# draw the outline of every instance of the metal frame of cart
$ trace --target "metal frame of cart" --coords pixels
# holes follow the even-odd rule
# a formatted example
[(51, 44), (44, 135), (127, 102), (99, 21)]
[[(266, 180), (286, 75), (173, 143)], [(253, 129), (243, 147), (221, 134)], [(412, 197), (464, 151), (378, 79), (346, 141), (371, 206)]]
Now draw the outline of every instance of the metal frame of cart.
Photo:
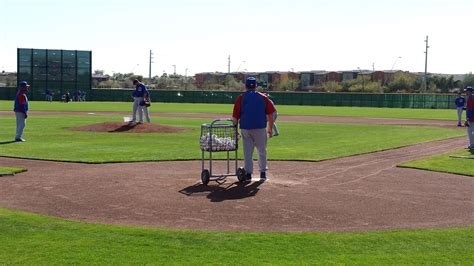
[[(237, 126), (233, 123), (232, 119), (217, 119), (209, 123), (201, 125), (200, 146), (202, 153), (201, 161), (202, 165), (201, 180), (204, 185), (207, 185), (211, 181), (219, 182), (224, 180), (229, 176), (236, 176), (241, 183), (244, 180), (245, 172), (244, 168), (238, 168), (238, 133)], [(213, 162), (213, 152), (226, 152), (227, 154), (226, 161), (227, 159), (227, 170), (225, 174), (214, 174), (212, 166)], [(231, 152), (234, 152), (235, 167), (233, 174), (230, 171)], [(209, 153), (209, 169), (204, 168), (206, 159), (204, 154)]]

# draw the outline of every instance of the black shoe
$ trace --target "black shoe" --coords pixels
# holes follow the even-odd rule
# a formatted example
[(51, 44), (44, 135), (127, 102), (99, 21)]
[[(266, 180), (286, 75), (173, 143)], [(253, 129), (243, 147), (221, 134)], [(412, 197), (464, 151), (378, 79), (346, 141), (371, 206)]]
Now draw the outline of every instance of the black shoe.
[(267, 172), (261, 172), (260, 175), (260, 181), (266, 181), (267, 180), (266, 173)]
[(251, 182), (252, 176), (250, 173), (247, 173), (245, 176), (244, 181), (249, 182)]

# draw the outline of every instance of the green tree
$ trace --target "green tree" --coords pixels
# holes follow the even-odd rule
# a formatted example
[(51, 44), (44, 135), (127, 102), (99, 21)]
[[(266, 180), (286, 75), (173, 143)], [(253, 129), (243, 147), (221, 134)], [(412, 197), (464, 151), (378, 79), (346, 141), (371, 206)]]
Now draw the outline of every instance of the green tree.
[(322, 86), (326, 91), (331, 92), (339, 92), (343, 91), (343, 87), (341, 83), (333, 81), (330, 81), (323, 83)]
[(99, 75), (104, 75), (105, 71), (104, 73), (104, 70), (94, 70), (94, 73), (92, 74)]
[(470, 73), (469, 73), (464, 76), (463, 83), (463, 87), (472, 86), (474, 86), (474, 73), (473, 75), (471, 71)]
[(276, 90), (283, 91), (294, 91), (298, 89), (299, 87), (299, 80), (297, 79), (291, 79), (291, 78), (286, 81), (282, 82), (280, 82), (276, 87), (275, 85)]
[(395, 72), (393, 79), (388, 85), (389, 92), (412, 92), (420, 89), (417, 86), (417, 79), (414, 75), (407, 73), (401, 72), (397, 72), (396, 74)]
[(232, 75), (226, 75), (225, 79), (224, 80), (224, 84), (227, 90), (239, 90), (243, 87), (241, 83), (236, 80)]

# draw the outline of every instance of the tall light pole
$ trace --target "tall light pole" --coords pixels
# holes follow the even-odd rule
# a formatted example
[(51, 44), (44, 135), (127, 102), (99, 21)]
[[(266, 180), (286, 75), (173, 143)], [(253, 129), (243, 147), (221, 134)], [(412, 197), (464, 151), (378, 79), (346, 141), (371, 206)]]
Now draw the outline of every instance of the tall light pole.
[(187, 77), (187, 74), (188, 68), (185, 68), (185, 90), (187, 90), (188, 81)]
[(246, 61), (242, 61), (239, 65), (236, 71), (238, 72), (240, 69), (242, 65), (242, 64), (246, 63)]
[(425, 41), (426, 45), (425, 52), (425, 64), (424, 81), (424, 92), (426, 92), (427, 91), (428, 83), (427, 69), (428, 55), (428, 50), (429, 46), (428, 43), (428, 36), (426, 36), (426, 40)]
[(176, 77), (176, 65), (172, 65), (174, 69), (173, 75), (174, 74)]
[(391, 68), (391, 70), (392, 72), (394, 68), (399, 59), (403, 58), (400, 56), (398, 56), (395, 60)]
[(150, 50), (149, 59), (149, 79), (148, 83), (151, 83), (151, 75), (153, 59), (153, 54), (152, 50)]
[(231, 61), (231, 55), (229, 55), (228, 58), (228, 73), (230, 73)]

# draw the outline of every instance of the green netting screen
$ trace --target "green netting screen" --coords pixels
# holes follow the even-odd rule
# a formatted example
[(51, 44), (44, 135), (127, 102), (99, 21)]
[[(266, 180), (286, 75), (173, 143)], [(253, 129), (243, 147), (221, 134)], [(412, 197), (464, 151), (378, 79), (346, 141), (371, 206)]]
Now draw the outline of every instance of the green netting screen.
[[(278, 105), (306, 105), (329, 106), (377, 107), (400, 108), (435, 109), (450, 109), (455, 108), (454, 101), (456, 95), (452, 94), (374, 94), (352, 93), (312, 93), (272, 92), (270, 95)], [(235, 99), (241, 92), (207, 91), (163, 91), (151, 90), (152, 101), (159, 102), (186, 103), (233, 103)], [(87, 95), (87, 101), (120, 101), (124, 102), (131, 101), (132, 90), (118, 89), (92, 89)], [(0, 99), (7, 100), (12, 100), (16, 92), (16, 88), (0, 88)], [(31, 93), (35, 93), (35, 88), (33, 85)], [(33, 100), (41, 100), (44, 98), (40, 97)]]

